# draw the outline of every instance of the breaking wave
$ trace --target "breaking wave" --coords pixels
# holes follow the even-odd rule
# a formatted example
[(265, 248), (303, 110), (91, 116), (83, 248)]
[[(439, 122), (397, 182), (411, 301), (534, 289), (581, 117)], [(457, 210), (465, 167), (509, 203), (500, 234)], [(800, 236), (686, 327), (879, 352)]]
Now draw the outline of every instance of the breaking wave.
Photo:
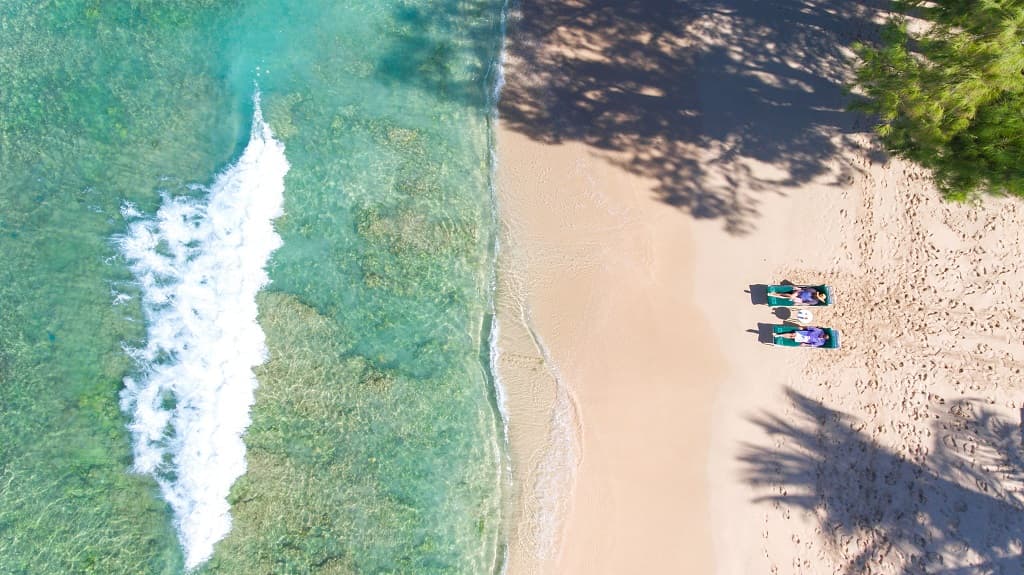
[(131, 416), (136, 471), (154, 476), (171, 508), (188, 570), (210, 558), (214, 545), (232, 529), (227, 498), (232, 485), (246, 470), (244, 435), (257, 382), (252, 369), (267, 359), (264, 335), (257, 321), (256, 295), (269, 281), (264, 265), (281, 243), (272, 222), (283, 213), (284, 178), (289, 168), (282, 143), (276, 140), (263, 118), (257, 93), (249, 142), (239, 160), (219, 174), (202, 198), (166, 195), (155, 217), (145, 218), (129, 204), (121, 212), (130, 223), (126, 234), (116, 240), (141, 288), (147, 331), (146, 346), (127, 350), (137, 362), (137, 374), (125, 378), (121, 399), (122, 409)]

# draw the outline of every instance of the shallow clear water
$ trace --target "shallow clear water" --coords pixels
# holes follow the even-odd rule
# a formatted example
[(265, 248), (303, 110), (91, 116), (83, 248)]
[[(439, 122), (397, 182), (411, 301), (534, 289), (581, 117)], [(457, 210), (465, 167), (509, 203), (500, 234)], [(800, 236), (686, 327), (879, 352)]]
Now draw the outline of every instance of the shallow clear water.
[[(358, 2), (263, 0), (249, 2), (54, 0), (0, 5), (0, 330), (0, 573), (181, 573), (187, 562), (208, 573), (486, 573), (500, 563), (500, 431), (485, 363), (493, 223), (490, 187), (490, 121), (501, 3), (496, 0), (425, 0)], [(182, 204), (195, 206), (185, 220), (214, 229), (222, 212), (272, 223), (281, 245), (243, 273), (255, 278), (263, 264), (270, 282), (257, 296), (258, 324), (246, 323), (244, 281), (229, 274), (236, 250), (214, 250), (216, 234), (184, 238), (177, 266), (156, 283), (171, 287), (197, 259), (209, 263), (208, 281), (174, 292), (173, 305), (202, 310), (214, 327), (160, 331), (159, 304), (151, 304), (138, 254), (124, 247), (134, 225), (150, 226)], [(234, 483), (226, 442), (184, 441), (192, 421), (206, 421), (226, 439), (246, 422), (245, 375), (238, 389), (200, 401), (188, 386), (219, 367), (228, 352), (193, 336), (222, 329), (240, 342), (266, 345), (249, 353), (257, 382), (244, 441), (245, 473)], [(283, 216), (259, 211), (260, 200), (232, 202), (227, 213), (214, 209), (217, 186), (231, 178), (250, 142), (257, 88), (264, 118), (289, 167), (283, 179)], [(141, 474), (137, 404), (129, 384), (178, 365), (188, 368), (151, 403), (181, 425), (156, 432), (157, 464)], [(231, 529), (223, 539), (212, 527), (226, 515), (197, 515), (197, 537), (216, 542), (212, 557), (189, 552), (187, 513), (166, 501), (186, 492), (185, 501), (217, 501), (227, 485)], [(175, 250), (165, 237), (151, 246), (153, 262)], [(263, 199), (274, 176), (262, 174), (249, 189)], [(162, 336), (176, 343), (150, 356), (139, 352)]]

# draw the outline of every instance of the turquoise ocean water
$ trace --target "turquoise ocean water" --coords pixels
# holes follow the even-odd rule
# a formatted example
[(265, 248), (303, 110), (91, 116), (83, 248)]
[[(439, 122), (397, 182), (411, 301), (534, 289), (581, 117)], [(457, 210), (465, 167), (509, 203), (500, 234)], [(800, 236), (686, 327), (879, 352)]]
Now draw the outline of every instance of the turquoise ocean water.
[(494, 214), (491, 189), (491, 130), (503, 7), (500, 0), (226, 0), (43, 0), (0, 3), (0, 574), (349, 573), (492, 573), (502, 569), (502, 436), (487, 364)]

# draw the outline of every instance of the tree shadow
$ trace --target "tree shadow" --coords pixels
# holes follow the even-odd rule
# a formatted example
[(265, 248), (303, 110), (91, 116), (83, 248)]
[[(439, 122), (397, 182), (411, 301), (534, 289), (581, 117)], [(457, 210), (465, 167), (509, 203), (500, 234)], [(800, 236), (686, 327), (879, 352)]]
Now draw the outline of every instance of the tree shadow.
[(720, 219), (727, 230), (738, 235), (751, 230), (763, 199), (818, 178), (835, 185), (847, 179), (851, 169), (829, 165), (840, 141), (859, 129), (859, 116), (845, 111), (844, 84), (849, 80), (850, 54), (842, 49), (856, 39), (878, 33), (871, 16), (885, 3), (875, 0), (696, 1), (650, 0), (577, 0), (570, 2), (541, 2), (523, 0), (513, 12), (507, 43), (510, 73), (516, 77), (504, 87), (499, 105), (503, 125), (544, 143), (578, 141), (608, 153), (609, 160), (632, 172), (656, 180), (655, 197), (699, 219)]
[[(893, 453), (864, 432), (865, 423), (789, 389), (788, 393), (796, 412), (785, 416), (762, 414), (752, 420), (773, 439), (775, 448), (746, 444), (739, 458), (746, 466), (746, 480), (754, 486), (772, 486), (774, 494), (756, 499), (801, 508), (818, 516), (820, 530), (846, 562), (842, 573), (898, 572), (908, 574), (1023, 573), (1022, 536), (1024, 532), (1024, 502), (1021, 495), (1024, 476), (1020, 429), (967, 401), (936, 405), (925, 415), (933, 445), (910, 448), (908, 455)], [(856, 551), (848, 554), (846, 547), (854, 539), (858, 543)]]
[(498, 7), (492, 0), (439, 0), (426, 7), (419, 7), (406, 3), (397, 3), (393, 16), (394, 28), (381, 31), (389, 39), (389, 48), (378, 60), (375, 71), (376, 80), (386, 85), (400, 83), (414, 86), (440, 99), (455, 101), (474, 107), (481, 107), (492, 103), (497, 58), (501, 47), (501, 21)]

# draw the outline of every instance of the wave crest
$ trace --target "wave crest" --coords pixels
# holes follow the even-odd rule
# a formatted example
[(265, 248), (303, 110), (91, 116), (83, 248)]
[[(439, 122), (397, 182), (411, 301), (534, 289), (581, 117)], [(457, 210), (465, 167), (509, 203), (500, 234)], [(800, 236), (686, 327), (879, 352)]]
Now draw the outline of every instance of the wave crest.
[[(120, 406), (131, 418), (136, 472), (153, 475), (172, 510), (189, 570), (208, 560), (215, 544), (230, 531), (231, 521), (227, 499), (231, 486), (246, 470), (243, 435), (250, 422), (249, 412), (257, 385), (252, 369), (267, 359), (266, 341), (257, 320), (256, 294), (270, 281), (264, 267), (281, 240), (273, 229), (273, 220), (283, 214), (284, 177), (289, 168), (282, 143), (276, 140), (263, 118), (257, 93), (250, 140), (240, 158), (216, 177), (205, 198), (165, 196), (155, 217), (131, 221), (126, 235), (116, 240), (141, 287), (147, 324), (147, 341), (144, 347), (127, 350), (138, 363), (138, 375), (125, 378)], [(130, 220), (141, 216), (134, 208), (121, 211)]]

